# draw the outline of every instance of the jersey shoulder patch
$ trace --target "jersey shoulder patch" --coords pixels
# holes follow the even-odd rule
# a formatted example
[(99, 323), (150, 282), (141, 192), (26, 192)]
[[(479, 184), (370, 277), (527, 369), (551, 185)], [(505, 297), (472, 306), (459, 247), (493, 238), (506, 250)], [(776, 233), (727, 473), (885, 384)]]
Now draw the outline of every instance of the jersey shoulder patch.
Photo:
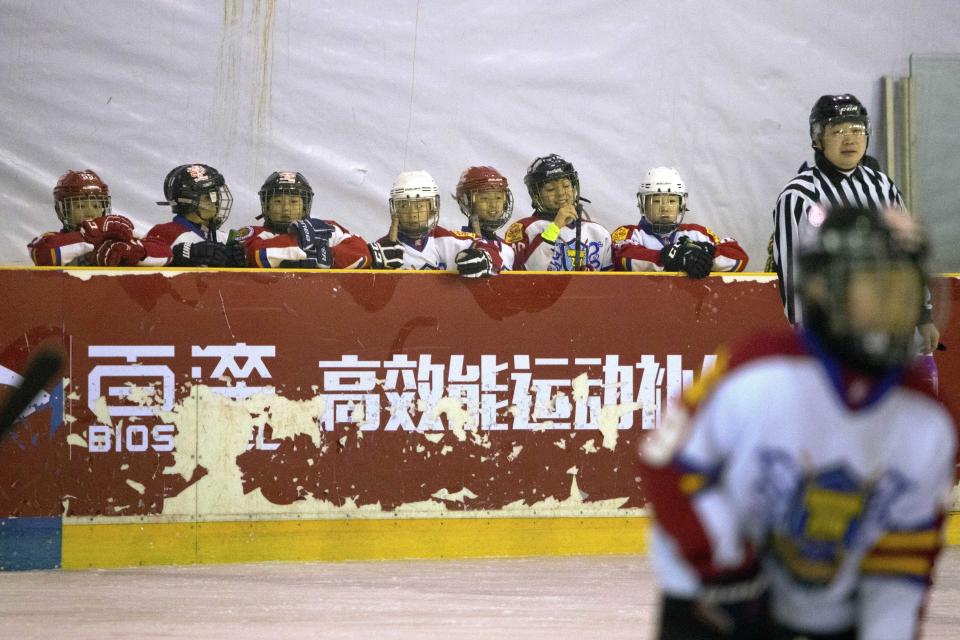
[(254, 228), (250, 226), (247, 226), (232, 230), (231, 229), (229, 236), (228, 242), (233, 241), (242, 241), (248, 238), (254, 234)]
[(504, 241), (508, 244), (514, 244), (523, 240), (524, 240), (524, 225), (520, 220), (511, 224), (504, 237)]
[(611, 236), (612, 242), (622, 242), (628, 239), (632, 233), (632, 232), (635, 227), (632, 225), (624, 225), (626, 226), (621, 226), (615, 229)]

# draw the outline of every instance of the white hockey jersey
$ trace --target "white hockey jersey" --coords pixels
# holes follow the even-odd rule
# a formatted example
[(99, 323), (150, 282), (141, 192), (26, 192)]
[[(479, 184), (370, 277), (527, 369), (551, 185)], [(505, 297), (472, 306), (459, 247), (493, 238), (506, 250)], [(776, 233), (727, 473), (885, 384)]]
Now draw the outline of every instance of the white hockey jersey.
[(657, 522), (652, 542), (652, 560), (667, 595), (694, 600), (701, 584), (749, 562), (748, 548), (754, 548), (771, 583), (772, 616), (777, 623), (806, 633), (835, 633), (856, 628), (861, 638), (913, 638), (940, 545), (943, 515), (954, 481), (956, 436), (953, 418), (911, 372), (895, 372), (880, 380), (845, 374), (808, 336), (790, 334), (754, 338), (748, 350), (719, 362), (685, 397), (684, 404), (643, 447), (641, 474), (644, 492), (654, 506)]
[(416, 241), (405, 237), (401, 234), (398, 239), (404, 251), (404, 263), (402, 269), (411, 270), (457, 270), (456, 257), (461, 251), (474, 247), (484, 250), (491, 256), (496, 271), (499, 271), (501, 262), (499, 254), (490, 243), (477, 239), (473, 233), (450, 230), (437, 226), (423, 239)]
[(577, 255), (575, 227), (573, 223), (561, 229), (558, 238), (553, 242), (547, 240), (541, 235), (553, 222), (539, 216), (531, 216), (511, 224), (505, 236), (505, 241), (512, 246), (516, 253), (515, 269), (523, 269), (531, 271), (594, 271), (609, 270), (613, 267), (611, 250), (612, 244), (610, 233), (600, 224), (584, 219), (581, 220), (580, 247), (580, 265), (576, 268), (574, 264)]

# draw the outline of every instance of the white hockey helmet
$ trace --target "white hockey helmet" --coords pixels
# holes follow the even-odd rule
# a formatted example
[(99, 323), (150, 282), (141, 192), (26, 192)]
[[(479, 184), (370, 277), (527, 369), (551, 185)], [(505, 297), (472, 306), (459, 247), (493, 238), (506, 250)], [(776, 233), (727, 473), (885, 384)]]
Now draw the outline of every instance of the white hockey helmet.
[(687, 202), (688, 192), (684, 181), (678, 170), (672, 167), (658, 166), (648, 170), (641, 182), (636, 196), (639, 209), (642, 215), (646, 216), (646, 197), (651, 195), (664, 194), (675, 195), (679, 197), (679, 210), (676, 222), (669, 224), (656, 223), (648, 219), (649, 223), (653, 226), (655, 232), (662, 234), (671, 233), (680, 224), (687, 209)]
[(419, 238), (429, 233), (437, 224), (439, 214), (440, 198), (439, 187), (431, 175), (423, 170), (402, 172), (397, 176), (391, 188), (389, 201), (391, 216), (398, 219), (398, 230), (409, 238)]

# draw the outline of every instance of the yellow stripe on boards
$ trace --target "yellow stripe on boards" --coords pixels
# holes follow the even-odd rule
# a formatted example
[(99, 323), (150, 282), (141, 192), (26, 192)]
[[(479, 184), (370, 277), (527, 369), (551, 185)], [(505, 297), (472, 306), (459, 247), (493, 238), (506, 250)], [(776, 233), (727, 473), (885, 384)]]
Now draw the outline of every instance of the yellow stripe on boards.
[[(561, 555), (646, 554), (649, 517), (612, 517), (608, 518), (537, 518), (321, 520), (108, 524), (63, 524), (62, 568), (66, 569), (106, 568), (148, 565), (269, 561), (322, 561), (421, 558), (456, 558)], [(960, 546), (960, 513), (950, 513), (946, 522), (946, 544)]]
[(388, 560), (410, 558), (439, 559), (560, 555), (638, 554), (646, 552), (649, 519), (640, 517), (620, 518), (487, 518), (336, 520), (317, 520), (120, 524), (64, 524), (62, 563), (63, 569), (77, 569), (169, 564), (289, 561)]

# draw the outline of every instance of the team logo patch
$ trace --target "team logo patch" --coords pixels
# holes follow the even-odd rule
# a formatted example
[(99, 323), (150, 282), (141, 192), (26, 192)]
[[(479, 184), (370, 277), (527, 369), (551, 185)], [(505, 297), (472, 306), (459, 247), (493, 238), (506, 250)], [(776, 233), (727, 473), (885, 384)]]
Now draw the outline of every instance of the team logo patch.
[(188, 174), (197, 182), (203, 181), (209, 179), (204, 166), (198, 165), (192, 165), (187, 168)]
[(615, 230), (611, 236), (613, 242), (620, 242), (624, 241), (628, 238), (629, 234), (629, 229), (625, 226), (620, 226)]
[(464, 239), (472, 239), (476, 237), (474, 233), (470, 232), (463, 231), (457, 230), (452, 230), (452, 234), (456, 237)]
[(519, 242), (524, 239), (523, 227), (520, 222), (515, 222), (508, 228), (504, 240), (509, 244), (513, 244)]

